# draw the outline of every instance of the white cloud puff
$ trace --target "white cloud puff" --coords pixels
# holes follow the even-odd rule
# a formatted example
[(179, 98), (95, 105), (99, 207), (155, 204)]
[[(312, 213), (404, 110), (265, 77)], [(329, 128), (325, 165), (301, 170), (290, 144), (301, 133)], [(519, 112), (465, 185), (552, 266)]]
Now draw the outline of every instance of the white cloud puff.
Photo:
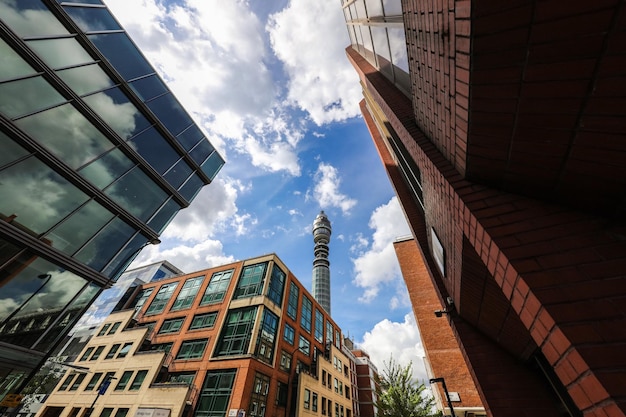
[(313, 197), (323, 209), (334, 207), (341, 209), (344, 214), (348, 214), (353, 207), (357, 204), (357, 200), (350, 198), (339, 191), (341, 180), (337, 169), (331, 165), (321, 162), (314, 176), (315, 184), (313, 190)]
[(152, 263), (165, 259), (177, 267), (186, 272), (198, 271), (236, 261), (233, 256), (228, 256), (223, 253), (223, 247), (221, 242), (208, 239), (200, 243), (193, 245), (181, 245), (168, 249), (162, 250), (157, 246), (146, 246), (128, 269)]

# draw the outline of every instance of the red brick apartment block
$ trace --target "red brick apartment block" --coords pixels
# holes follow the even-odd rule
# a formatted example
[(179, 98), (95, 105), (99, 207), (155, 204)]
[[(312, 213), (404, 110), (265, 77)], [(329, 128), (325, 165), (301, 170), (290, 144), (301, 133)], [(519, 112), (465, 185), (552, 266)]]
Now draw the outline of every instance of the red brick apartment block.
[(360, 108), (404, 210), (441, 305), (451, 296), (455, 307), (448, 319), (489, 416), (555, 415), (626, 416), (626, 244), (626, 34), (626, 3), (617, 0), (585, 1), (527, 0), (401, 1), (411, 92), (404, 92), (374, 65), (378, 63), (357, 44), (347, 47), (347, 55), (360, 77), (365, 97)]

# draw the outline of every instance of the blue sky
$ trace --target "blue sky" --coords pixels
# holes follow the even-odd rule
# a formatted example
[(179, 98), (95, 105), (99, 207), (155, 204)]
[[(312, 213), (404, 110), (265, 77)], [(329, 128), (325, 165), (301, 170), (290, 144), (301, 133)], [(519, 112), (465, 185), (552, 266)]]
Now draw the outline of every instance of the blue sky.
[(165, 231), (160, 245), (146, 247), (132, 266), (165, 259), (187, 272), (273, 252), (277, 254), (304, 285), (310, 289), (313, 252), (311, 224), (322, 208), (331, 220), (333, 231), (330, 246), (333, 317), (358, 345), (366, 349), (379, 367), (392, 355), (403, 363), (413, 360), (417, 378), (426, 378), (420, 364), (421, 344), (392, 246), (394, 238), (410, 233), (357, 106), (362, 97), (358, 78), (343, 52), (349, 42), (339, 0), (246, 1), (181, 0), (171, 1), (145, 0), (104, 0), (228, 163), (212, 184), (204, 188), (190, 207), (180, 213)]

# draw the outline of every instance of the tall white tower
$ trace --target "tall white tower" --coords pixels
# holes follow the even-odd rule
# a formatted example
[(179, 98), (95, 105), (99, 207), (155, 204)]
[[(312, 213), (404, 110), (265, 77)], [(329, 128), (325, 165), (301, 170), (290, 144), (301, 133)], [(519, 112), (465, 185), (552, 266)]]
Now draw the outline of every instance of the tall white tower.
[(312, 231), (315, 245), (314, 248), (314, 254), (312, 284), (312, 290), (314, 298), (318, 301), (328, 314), (331, 314), (330, 274), (329, 263), (328, 258), (329, 250), (328, 246), (332, 230), (330, 222), (323, 210), (317, 216), (314, 221)]

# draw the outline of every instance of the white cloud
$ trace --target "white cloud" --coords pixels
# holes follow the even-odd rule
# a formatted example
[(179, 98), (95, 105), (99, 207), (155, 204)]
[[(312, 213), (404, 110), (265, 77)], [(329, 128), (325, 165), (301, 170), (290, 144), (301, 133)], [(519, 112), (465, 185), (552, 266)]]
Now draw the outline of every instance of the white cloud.
[(313, 190), (313, 197), (323, 209), (334, 207), (341, 209), (344, 214), (348, 214), (353, 207), (357, 204), (357, 200), (350, 198), (346, 195), (341, 193), (339, 189), (341, 182), (337, 169), (331, 165), (321, 162), (314, 176), (315, 184)]
[(290, 209), (289, 211), (288, 209), (288, 214), (292, 216), (297, 216), (295, 215), (302, 216), (304, 215), (298, 210), (296, 209)]
[[(368, 226), (374, 230), (371, 246), (366, 246), (367, 250), (361, 251), (358, 257), (352, 260), (354, 265), (355, 277), (353, 281), (355, 285), (364, 289), (364, 294), (358, 299), (363, 302), (368, 303), (375, 299), (381, 287), (400, 279), (400, 272), (399, 267), (393, 246), (393, 242), (397, 237), (406, 235), (410, 233), (403, 214), (396, 197), (393, 197), (388, 203), (379, 207), (373, 212)], [(362, 237), (353, 248), (358, 249), (363, 246)], [(398, 305), (396, 299), (392, 304)], [(399, 287), (400, 290), (406, 291), (403, 287)]]
[(150, 245), (143, 249), (139, 256), (134, 261), (129, 268), (132, 268), (166, 259), (174, 265), (186, 272), (192, 272), (217, 266), (222, 265), (235, 261), (234, 256), (228, 256), (223, 253), (223, 247), (221, 242), (208, 239), (200, 243), (193, 245), (180, 245), (170, 249), (160, 250), (159, 246)]
[(375, 325), (372, 330), (365, 333), (362, 341), (357, 345), (369, 354), (372, 361), (381, 373), (385, 368), (384, 363), (388, 363), (391, 357), (403, 367), (412, 362), (413, 377), (419, 381), (427, 381), (427, 376), (423, 359), (425, 355), (420, 336), (414, 317), (412, 313), (409, 313), (404, 316), (404, 322), (393, 322), (387, 319), (382, 320)]
[(311, 0), (292, 0), (286, 9), (271, 16), (267, 25), (273, 50), (277, 57), (283, 62), (290, 77), (288, 85), (288, 99), (310, 114), (313, 121), (318, 125), (341, 120), (359, 115), (358, 102), (363, 98), (356, 73), (347, 60), (344, 49), (350, 42), (339, 2)]

